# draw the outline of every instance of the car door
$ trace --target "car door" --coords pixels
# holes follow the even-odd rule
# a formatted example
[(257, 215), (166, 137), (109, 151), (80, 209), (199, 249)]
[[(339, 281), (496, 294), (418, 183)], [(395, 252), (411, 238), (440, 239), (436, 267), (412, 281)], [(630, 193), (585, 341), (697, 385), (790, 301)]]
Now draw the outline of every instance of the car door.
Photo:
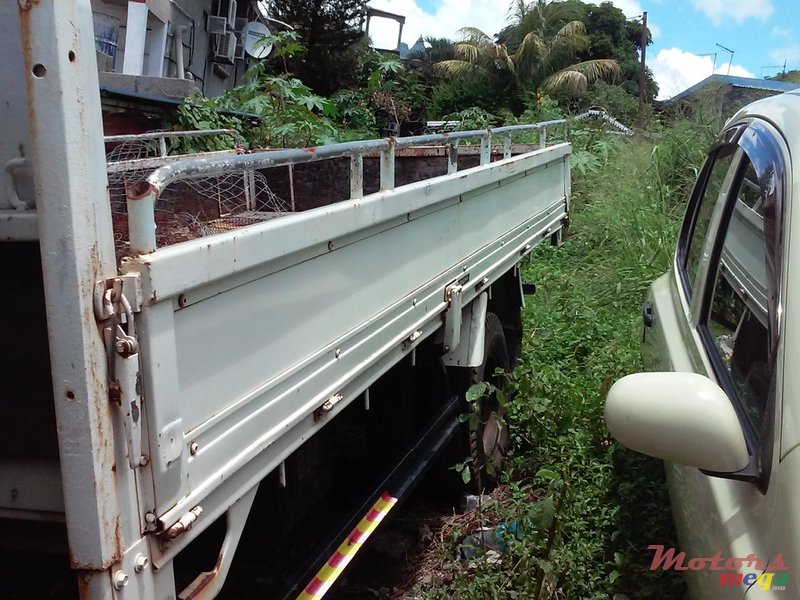
[[(777, 388), (781, 323), (780, 292), (783, 239), (783, 204), (786, 191), (785, 164), (789, 156), (780, 134), (767, 122), (753, 119), (728, 127), (711, 150), (689, 202), (672, 270), (653, 285), (645, 310), (642, 354), (646, 370), (696, 372), (711, 378), (725, 391), (737, 414), (746, 439), (750, 461), (746, 468), (734, 474), (708, 474), (696, 468), (667, 463), (667, 481), (680, 544), (687, 557), (768, 557), (777, 485), (776, 424), (780, 407)], [(691, 595), (706, 598), (740, 598), (764, 566), (752, 560), (738, 568), (744, 579), (721, 577), (722, 573), (737, 573), (737, 569), (687, 571)]]

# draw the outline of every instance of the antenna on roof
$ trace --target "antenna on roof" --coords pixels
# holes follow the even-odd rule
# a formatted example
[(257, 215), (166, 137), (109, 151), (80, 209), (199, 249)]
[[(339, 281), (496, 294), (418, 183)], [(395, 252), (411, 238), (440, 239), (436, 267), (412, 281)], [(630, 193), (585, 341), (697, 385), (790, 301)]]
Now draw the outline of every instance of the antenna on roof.
[[(783, 64), (784, 65), (772, 65), (762, 66), (761, 68), (762, 76), (763, 76), (764, 70), (767, 69), (782, 69), (781, 76), (785, 76), (786, 72), (787, 62), (786, 59)], [(765, 79), (767, 77), (765, 76), (764, 76)]]
[(727, 73), (727, 75), (730, 75), (730, 71), (732, 63), (733, 56), (735, 52), (735, 51), (724, 46), (718, 43), (715, 43), (715, 45), (726, 51), (730, 53), (730, 58)]

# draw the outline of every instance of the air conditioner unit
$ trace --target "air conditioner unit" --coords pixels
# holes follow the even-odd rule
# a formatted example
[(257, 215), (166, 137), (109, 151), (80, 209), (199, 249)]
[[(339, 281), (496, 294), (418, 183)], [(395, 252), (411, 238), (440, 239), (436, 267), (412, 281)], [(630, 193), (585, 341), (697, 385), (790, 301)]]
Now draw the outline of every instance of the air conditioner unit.
[(209, 15), (207, 18), (207, 32), (211, 35), (225, 35), (227, 28), (227, 19), (224, 17)]
[(243, 60), (245, 56), (244, 39), (245, 35), (244, 30), (248, 22), (246, 18), (237, 18), (235, 21), (235, 25), (234, 32), (236, 36), (236, 46), (234, 59), (238, 60)]
[(237, 35), (237, 40), (234, 55), (234, 60), (244, 60), (245, 56), (245, 51), (242, 38)]
[(215, 36), (215, 40), (213, 42), (212, 59), (213, 61), (227, 64), (234, 64), (234, 61), (236, 50), (237, 39), (235, 34), (231, 32), (219, 36)]
[(233, 30), (235, 25), (237, 9), (237, 4), (236, 0), (219, 0), (217, 14), (220, 17), (224, 17), (227, 21), (228, 29)]

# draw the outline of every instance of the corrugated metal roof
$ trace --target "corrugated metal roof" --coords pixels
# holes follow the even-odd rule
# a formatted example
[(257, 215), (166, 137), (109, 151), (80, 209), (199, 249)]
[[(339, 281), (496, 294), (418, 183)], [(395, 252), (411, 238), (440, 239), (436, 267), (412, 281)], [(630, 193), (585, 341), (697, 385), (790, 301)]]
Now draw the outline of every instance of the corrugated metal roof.
[(665, 101), (666, 104), (683, 99), (711, 84), (723, 84), (730, 85), (734, 87), (772, 91), (779, 93), (787, 92), (800, 88), (800, 84), (785, 82), (774, 80), (742, 77), (718, 74), (714, 74)]

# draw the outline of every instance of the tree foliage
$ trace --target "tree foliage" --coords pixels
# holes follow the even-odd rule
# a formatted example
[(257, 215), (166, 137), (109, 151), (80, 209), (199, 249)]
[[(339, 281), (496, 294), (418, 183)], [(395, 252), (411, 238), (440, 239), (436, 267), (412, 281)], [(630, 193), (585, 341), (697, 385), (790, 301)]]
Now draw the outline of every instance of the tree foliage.
[(620, 70), (614, 59), (596, 58), (582, 61), (576, 60), (579, 53), (588, 49), (590, 43), (585, 24), (577, 18), (581, 15), (578, 5), (571, 2), (553, 2), (549, 0), (536, 0), (528, 4), (520, 0), (512, 6), (509, 25), (494, 39), (477, 28), (461, 29), (462, 39), (456, 46), (456, 59), (438, 62), (438, 71), (446, 76), (478, 79), (505, 73), (504, 77), (514, 82), (519, 92), (564, 92), (582, 95), (597, 78), (615, 78)]
[(287, 64), (292, 73), (318, 94), (329, 95), (340, 89), (357, 85), (359, 53), (366, 49), (367, 41), (362, 29), (366, 0), (276, 0), (271, 0), (270, 5), (271, 16), (291, 25), (303, 40), (305, 51), (294, 56)]

